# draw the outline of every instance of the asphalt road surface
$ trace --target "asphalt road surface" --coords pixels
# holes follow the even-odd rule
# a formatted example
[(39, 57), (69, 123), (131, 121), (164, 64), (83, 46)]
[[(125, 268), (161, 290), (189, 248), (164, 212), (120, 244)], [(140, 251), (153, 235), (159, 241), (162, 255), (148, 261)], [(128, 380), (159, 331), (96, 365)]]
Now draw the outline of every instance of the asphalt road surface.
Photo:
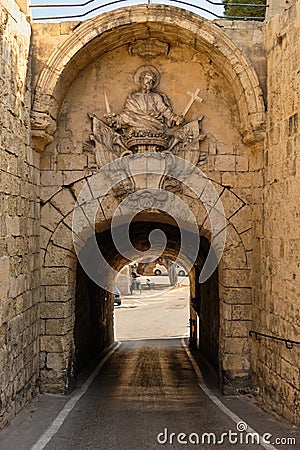
[[(198, 387), (193, 369), (180, 340), (176, 339), (124, 342), (107, 363), (84, 397), (79, 401), (58, 432), (45, 448), (49, 450), (73, 450), (77, 449), (92, 450), (150, 450), (167, 447), (172, 449), (195, 448), (194, 444), (180, 444), (172, 433), (184, 433), (196, 440), (195, 432), (199, 436), (206, 432), (213, 432), (219, 437), (230, 429), (236, 431), (236, 425), (215, 406)], [(230, 449), (233, 445), (224, 443), (221, 449)], [(213, 446), (209, 444), (200, 447), (208, 450)], [(245, 449), (243, 445), (235, 445), (239, 449)], [(258, 446), (251, 446), (251, 449), (262, 448)]]
[[(188, 290), (183, 288), (177, 288), (161, 296), (145, 298), (127, 298), (116, 311), (118, 337), (123, 341), (89, 382), (83, 376), (77, 388), (69, 397), (40, 396), (13, 421), (12, 425), (0, 433), (0, 450), (154, 450), (163, 448), (174, 449), (201, 449), (208, 450), (213, 448), (247, 450), (266, 449), (266, 450), (298, 448), (299, 441), (294, 445), (261, 446), (254, 437), (245, 442), (247, 432), (251, 431), (251, 427), (261, 435), (269, 433), (276, 437), (295, 437), (297, 432), (292, 426), (264, 411), (248, 398), (238, 398), (222, 397), (213, 381), (208, 368), (203, 371), (205, 378), (208, 374), (209, 391), (194, 370), (199, 372), (189, 352), (184, 348), (182, 339), (176, 336), (185, 333), (188, 308)], [(237, 429), (237, 422), (242, 422), (242, 428)], [(34, 446), (40, 439), (44, 442), (38, 446)], [(243, 431), (243, 425), (248, 429)]]
[[(285, 448), (289, 449), (298, 447), (285, 446), (281, 447), (263, 447), (255, 443), (245, 444), (245, 432), (237, 430), (237, 424), (216, 405), (198, 385), (194, 369), (180, 339), (163, 339), (161, 340), (138, 340), (124, 341), (106, 363), (88, 389), (68, 415), (60, 428), (44, 448), (50, 450), (154, 450), (163, 448), (176, 449), (186, 448), (191, 449), (199, 448), (207, 450), (217, 447), (226, 450), (232, 449), (247, 450)], [(279, 432), (279, 424), (258, 408), (254, 408), (244, 400), (237, 408), (242, 415), (243, 424), (259, 425), (261, 434)], [(286, 432), (280, 436), (288, 436)]]

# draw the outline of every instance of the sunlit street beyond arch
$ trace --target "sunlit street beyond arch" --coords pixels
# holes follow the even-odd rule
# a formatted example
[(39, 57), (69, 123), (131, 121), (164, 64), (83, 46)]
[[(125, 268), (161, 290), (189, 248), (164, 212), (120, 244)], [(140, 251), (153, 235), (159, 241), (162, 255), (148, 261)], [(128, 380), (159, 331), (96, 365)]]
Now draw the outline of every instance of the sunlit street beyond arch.
[[(123, 296), (121, 306), (115, 308), (115, 335), (118, 340), (141, 339), (153, 339), (177, 337), (178, 338), (188, 334), (189, 316), (189, 281), (188, 277), (180, 277), (179, 284), (173, 287), (169, 286), (169, 278), (165, 275), (150, 278), (154, 286), (160, 284), (162, 291), (150, 290), (136, 291), (131, 295)], [(141, 277), (147, 279), (149, 277)]]

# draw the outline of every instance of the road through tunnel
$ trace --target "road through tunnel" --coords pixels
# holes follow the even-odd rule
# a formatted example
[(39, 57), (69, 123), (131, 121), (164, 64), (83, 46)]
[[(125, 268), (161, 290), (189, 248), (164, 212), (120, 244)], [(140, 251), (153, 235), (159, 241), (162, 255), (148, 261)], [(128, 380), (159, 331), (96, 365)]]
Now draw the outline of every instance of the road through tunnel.
[[(201, 236), (200, 243), (195, 262), (190, 260), (193, 247), (197, 245), (199, 237), (187, 230), (183, 231), (176, 226), (174, 220), (161, 213), (157, 214), (149, 213), (147, 222), (145, 214), (136, 217), (129, 227), (129, 238), (137, 257), (142, 252), (148, 252), (153, 242), (149, 242), (149, 236), (157, 229), (165, 235), (165, 248), (161, 256), (173, 261), (177, 260), (185, 267), (189, 267), (189, 300), (194, 298), (195, 302), (189, 302), (189, 314), (196, 324), (197, 346), (216, 368), (218, 367), (219, 329), (219, 323), (218, 276), (217, 271), (204, 283), (199, 284), (199, 276), (210, 247), (208, 239)], [(77, 374), (88, 364), (90, 360), (97, 356), (114, 341), (114, 311), (112, 290), (110, 286), (114, 286), (115, 280), (114, 276), (127, 264), (136, 259), (132, 253), (129, 259), (124, 256), (124, 250), (116, 247), (110, 228), (97, 233), (97, 242), (100, 251), (107, 262), (114, 270), (106, 280), (100, 277), (95, 283), (97, 272), (102, 273), (96, 262), (92, 240), (88, 240), (80, 255), (80, 261), (89, 261), (89, 265), (94, 271), (91, 279), (78, 261), (76, 287), (74, 338), (76, 361), (75, 365)], [(120, 226), (116, 232), (121, 236), (125, 236), (127, 225)], [(181, 251), (183, 235), (185, 240), (185, 253)], [(167, 313), (165, 319), (168, 320)]]

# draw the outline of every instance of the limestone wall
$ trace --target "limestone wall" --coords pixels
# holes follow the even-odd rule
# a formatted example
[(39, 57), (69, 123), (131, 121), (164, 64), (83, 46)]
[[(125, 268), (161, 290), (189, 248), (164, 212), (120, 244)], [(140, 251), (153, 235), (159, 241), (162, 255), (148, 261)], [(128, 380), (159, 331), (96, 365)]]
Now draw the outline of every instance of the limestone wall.
[(297, 0), (268, 0), (267, 5), (269, 6), (266, 10), (266, 17), (269, 18), (273, 17), (287, 10), (297, 2)]
[(39, 297), (39, 202), (37, 186), (39, 182), (39, 156), (30, 149), (30, 69), (29, 50), (31, 29), (26, 17), (20, 10), (18, 4), (11, 0), (3, 0), (0, 7), (0, 209), (0, 354), (0, 425), (7, 423), (35, 393), (38, 373)]
[(232, 40), (248, 59), (254, 67), (260, 83), (261, 88), (265, 98), (266, 92), (266, 60), (264, 42), (264, 22), (233, 20), (234, 21), (223, 20), (217, 20), (213, 22)]
[[(300, 228), (299, 216), (300, 178), (300, 130), (299, 125), (300, 87), (299, 79), (300, 67), (300, 1), (298, 0), (295, 6), (280, 16), (277, 16), (267, 23), (265, 39), (267, 55), (268, 85), (268, 109), (267, 138), (265, 152), (264, 222), (262, 252), (262, 290), (255, 300), (256, 304), (254, 326), (257, 331), (284, 338), (300, 341), (300, 310), (299, 299), (300, 277), (300, 246), (299, 242)], [(264, 339), (260, 342), (253, 342), (254, 350), (252, 365), (256, 375), (256, 380), (265, 403), (289, 419), (299, 423), (300, 413), (300, 346), (295, 346), (291, 349), (287, 349), (284, 343)]]

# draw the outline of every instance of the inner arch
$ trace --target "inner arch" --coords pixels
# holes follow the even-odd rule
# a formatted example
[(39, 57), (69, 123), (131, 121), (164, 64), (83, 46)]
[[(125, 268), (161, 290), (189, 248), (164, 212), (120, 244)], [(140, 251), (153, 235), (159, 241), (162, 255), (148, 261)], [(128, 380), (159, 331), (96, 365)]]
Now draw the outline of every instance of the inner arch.
[[(76, 286), (75, 313), (74, 339), (75, 345), (75, 364), (77, 373), (81, 371), (88, 363), (92, 359), (112, 343), (114, 334), (113, 309), (113, 295), (92, 281), (78, 263)], [(217, 271), (203, 284), (199, 284), (198, 279), (202, 267), (209, 250), (209, 242), (205, 237), (201, 237), (200, 247), (197, 259), (189, 275), (190, 282), (191, 315), (198, 329), (199, 347), (215, 367), (218, 368), (219, 322), (218, 275)], [(157, 216), (155, 221), (149, 221), (135, 220), (130, 229), (130, 236), (133, 246), (142, 252), (149, 247), (149, 235), (153, 229), (159, 229), (165, 233), (167, 241), (166, 248), (162, 256), (171, 260), (175, 260), (180, 250), (180, 230), (170, 223), (157, 222)], [(97, 234), (98, 245), (106, 260), (116, 271), (120, 271), (129, 261), (119, 254), (115, 247), (109, 230), (105, 230)], [(88, 256), (90, 251), (89, 240), (82, 251)], [(183, 255), (182, 264), (188, 259), (188, 255)]]

